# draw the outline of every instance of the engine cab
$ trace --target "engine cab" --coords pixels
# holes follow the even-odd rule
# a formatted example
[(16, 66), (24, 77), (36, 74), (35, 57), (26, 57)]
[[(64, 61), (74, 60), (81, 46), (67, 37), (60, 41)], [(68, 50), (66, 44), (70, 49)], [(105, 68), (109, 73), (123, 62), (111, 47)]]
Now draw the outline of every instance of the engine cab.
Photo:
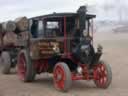
[[(31, 41), (32, 41), (30, 49), (31, 51), (31, 57), (34, 59), (46, 59), (50, 58), (50, 60), (49, 61), (53, 63), (54, 61), (55, 63), (62, 58), (67, 59), (66, 62), (71, 61), (71, 69), (75, 69), (77, 66), (77, 64), (72, 64), (73, 61), (70, 60), (74, 60), (74, 62), (79, 61), (80, 61), (81, 64), (86, 64), (90, 65), (90, 64), (94, 63), (96, 57), (94, 56), (96, 55), (94, 51), (93, 44), (93, 18), (97, 17), (95, 15), (87, 14), (86, 8), (85, 6), (81, 6), (77, 11), (76, 13), (55, 13), (47, 15), (35, 17), (30, 19), (30, 28), (29, 28), (32, 35)], [(52, 60), (53, 58), (53, 62)]]

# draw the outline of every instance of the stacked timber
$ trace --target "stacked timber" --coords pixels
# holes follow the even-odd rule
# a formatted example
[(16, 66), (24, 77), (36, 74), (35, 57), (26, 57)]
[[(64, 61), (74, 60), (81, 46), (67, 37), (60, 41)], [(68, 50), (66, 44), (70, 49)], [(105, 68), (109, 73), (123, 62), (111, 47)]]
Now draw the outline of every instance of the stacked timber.
[(12, 45), (16, 46), (17, 44), (17, 34), (16, 34), (13, 32), (6, 32), (6, 33), (3, 38), (3, 42), (4, 46), (11, 45)]
[(25, 32), (21, 32), (17, 35), (19, 35), (18, 41), (18, 45), (21, 46), (26, 46), (28, 43), (29, 38), (32, 37), (30, 33), (31, 32), (26, 31)]
[(25, 17), (20, 17), (15, 19), (16, 27), (16, 32), (20, 37), (18, 43), (19, 41), (19, 46), (22, 45), (20, 46), (25, 45), (27, 44), (27, 40), (28, 40), (30, 36), (31, 38), (30, 32), (28, 32), (29, 24), (29, 22), (27, 18)]
[(4, 22), (2, 25), (4, 32), (14, 32), (16, 28), (15, 22), (11, 21), (7, 21), (9, 22)]
[(6, 21), (8, 22), (4, 22), (2, 25), (2, 28), (4, 33), (3, 38), (3, 44), (4, 46), (11, 45), (16, 45), (17, 41), (17, 36), (14, 31), (15, 31), (16, 27), (16, 26), (15, 22), (11, 21)]
[(8, 21), (1, 24), (0, 25), (0, 32), (1, 34), (2, 32), (2, 36), (0, 33), (0, 46), (2, 44), (5, 46), (11, 45), (18, 46), (21, 44), (22, 45), (21, 43), (25, 43), (31, 35), (30, 34), (28, 31), (29, 23), (27, 18), (25, 17), (22, 17), (15, 19), (15, 21)]
[(25, 17), (21, 17), (16, 19), (15, 18), (16, 28), (17, 26), (17, 31), (23, 32), (27, 30), (28, 30), (29, 24), (28, 19)]
[(30, 33), (31, 32), (26, 31), (24, 32), (20, 32), (19, 34), (21, 37), (23, 41), (24, 39), (24, 41), (29, 39), (29, 37), (32, 37)]

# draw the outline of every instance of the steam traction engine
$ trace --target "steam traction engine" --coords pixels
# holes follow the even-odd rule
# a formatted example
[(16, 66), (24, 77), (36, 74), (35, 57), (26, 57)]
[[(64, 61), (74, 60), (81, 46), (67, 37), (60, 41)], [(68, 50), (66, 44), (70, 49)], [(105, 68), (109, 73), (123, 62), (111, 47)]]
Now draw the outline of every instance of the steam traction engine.
[(38, 74), (39, 74), (43, 72), (53, 73), (53, 79), (55, 88), (60, 90), (63, 91), (67, 91), (70, 87), (72, 83), (73, 80), (93, 80), (97, 87), (103, 88), (107, 88), (110, 84), (112, 79), (112, 75), (111, 70), (109, 65), (100, 60), (100, 58), (102, 54), (102, 47), (98, 46), (97, 50), (95, 51), (92, 44), (93, 40), (92, 23), (92, 19), (95, 18), (95, 15), (86, 14), (86, 7), (82, 6), (78, 9), (77, 13), (55, 13), (53, 14), (36, 17), (30, 19), (30, 28), (29, 28), (32, 35), (32, 37), (28, 38), (26, 46), (22, 46), (21, 50), (18, 55), (18, 74), (21, 80), (25, 82), (29, 82), (33, 81), (37, 73)]

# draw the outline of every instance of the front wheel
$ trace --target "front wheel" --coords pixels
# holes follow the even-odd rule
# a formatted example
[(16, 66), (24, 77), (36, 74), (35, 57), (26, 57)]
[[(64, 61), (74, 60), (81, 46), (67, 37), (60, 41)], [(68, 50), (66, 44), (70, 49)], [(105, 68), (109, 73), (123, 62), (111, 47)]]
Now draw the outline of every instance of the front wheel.
[(108, 88), (111, 83), (112, 79), (112, 73), (110, 65), (105, 63), (106, 62), (100, 61), (94, 68), (94, 83), (95, 83), (97, 87), (106, 89), (107, 88)]
[(25, 82), (30, 82), (34, 80), (35, 78), (36, 73), (35, 72), (34, 65), (33, 65), (28, 53), (27, 52), (26, 50), (23, 50), (18, 54), (18, 58), (17, 63), (18, 61), (17, 65), (18, 71), (18, 75), (21, 80)]
[(71, 78), (71, 73), (69, 68), (67, 64), (65, 63), (59, 62), (61, 63), (57, 63), (54, 69), (53, 76), (54, 74), (54, 84), (56, 89), (66, 92), (64, 91), (68, 91), (68, 90), (71, 86), (72, 81)]

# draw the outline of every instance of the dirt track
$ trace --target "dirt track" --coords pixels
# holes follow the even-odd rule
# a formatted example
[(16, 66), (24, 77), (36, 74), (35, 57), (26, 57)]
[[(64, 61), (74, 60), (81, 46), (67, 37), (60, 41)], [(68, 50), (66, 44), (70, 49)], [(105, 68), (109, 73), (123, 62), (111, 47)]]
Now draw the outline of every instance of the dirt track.
[(97, 44), (97, 42), (103, 45), (104, 47), (104, 54), (102, 58), (106, 61), (111, 65), (113, 74), (113, 78), (111, 86), (107, 89), (105, 90), (96, 88), (93, 82), (91, 81), (77, 81), (73, 82), (73, 86), (72, 87), (69, 91), (68, 93), (63, 93), (56, 90), (54, 88), (52, 80), (52, 77), (45, 74), (46, 75), (39, 75), (34, 83), (24, 83), (20, 81), (16, 75), (12, 73), (11, 75), (4, 75), (0, 74), (0, 96), (128, 96), (128, 54), (128, 34), (121, 34), (103, 33), (96, 33), (95, 36), (96, 43), (94, 44)]

